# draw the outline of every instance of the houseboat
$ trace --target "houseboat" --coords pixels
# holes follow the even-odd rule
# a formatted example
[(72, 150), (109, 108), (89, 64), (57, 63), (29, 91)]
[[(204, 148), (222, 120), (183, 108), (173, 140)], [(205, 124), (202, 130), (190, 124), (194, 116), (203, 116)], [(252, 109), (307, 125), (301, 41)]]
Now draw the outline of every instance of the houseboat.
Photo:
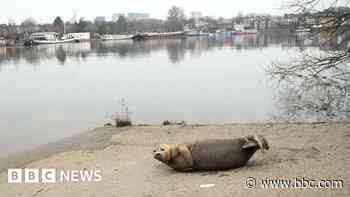
[(184, 34), (184, 32), (182, 31), (179, 31), (175, 32), (167, 32), (159, 33), (159, 36), (162, 37), (174, 37), (183, 36)]
[(209, 32), (207, 32), (196, 30), (188, 30), (190, 31), (187, 31), (186, 30), (185, 35), (190, 36), (209, 36)]
[(81, 32), (79, 33), (70, 33), (66, 34), (69, 36), (67, 37), (71, 37), (75, 39), (75, 41), (80, 42), (85, 41), (89, 41), (91, 39), (90, 32)]
[(133, 35), (127, 35), (129, 34), (123, 35), (117, 35), (105, 34), (107, 35), (102, 35), (101, 38), (103, 41), (116, 40), (121, 40), (132, 39), (133, 37)]
[(153, 39), (167, 38), (182, 37), (186, 33), (182, 31), (178, 31), (176, 32), (160, 32), (162, 33), (154, 32), (149, 32), (139, 33), (133, 36), (133, 39), (136, 40)]

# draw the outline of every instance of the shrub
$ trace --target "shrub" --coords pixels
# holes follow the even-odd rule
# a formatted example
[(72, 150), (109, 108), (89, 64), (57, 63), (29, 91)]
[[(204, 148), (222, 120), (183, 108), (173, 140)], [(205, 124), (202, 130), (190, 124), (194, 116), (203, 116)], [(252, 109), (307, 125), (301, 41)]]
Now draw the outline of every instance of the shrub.
[(127, 105), (126, 104), (124, 99), (122, 99), (117, 102), (120, 104), (120, 111), (115, 113), (112, 119), (114, 120), (116, 127), (121, 127), (132, 126), (132, 123), (130, 117), (130, 113)]

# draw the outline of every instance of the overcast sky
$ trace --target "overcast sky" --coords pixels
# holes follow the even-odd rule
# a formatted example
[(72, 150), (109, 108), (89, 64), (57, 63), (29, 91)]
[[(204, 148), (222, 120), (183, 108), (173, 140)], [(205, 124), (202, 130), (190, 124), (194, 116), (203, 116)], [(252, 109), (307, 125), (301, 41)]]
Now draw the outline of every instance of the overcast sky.
[(247, 13), (255, 12), (256, 13), (274, 13), (278, 12), (278, 8), (281, 4), (281, 0), (212, 0), (90, 0), (60, 0), (56, 1), (44, 0), (11, 0), (7, 1), (3, 0), (1, 4), (0, 23), (7, 23), (11, 19), (20, 22), (27, 17), (34, 17), (39, 23), (48, 22), (52, 22), (56, 16), (61, 16), (65, 20), (69, 20), (73, 17), (73, 12), (76, 11), (78, 17), (84, 17), (89, 20), (94, 18), (96, 16), (106, 16), (108, 21), (113, 13), (141, 12), (145, 12), (150, 14), (152, 18), (165, 18), (167, 14), (167, 10), (173, 5), (182, 7), (187, 15), (192, 11), (201, 11), (204, 15), (213, 16), (231, 17), (235, 15), (240, 11)]
[[(19, 24), (24, 18), (31, 17), (35, 18), (40, 23), (51, 23), (56, 16), (61, 16), (65, 21), (70, 20), (73, 16), (74, 11), (77, 13), (78, 18), (83, 17), (89, 20), (93, 19), (96, 16), (105, 16), (109, 21), (113, 13), (142, 12), (145, 12), (150, 14), (152, 18), (158, 18), (165, 19), (169, 8), (174, 5), (182, 7), (187, 15), (193, 11), (200, 11), (207, 16), (221, 16), (228, 18), (237, 15), (238, 12), (249, 13), (282, 14), (281, 7), (281, 5), (288, 0), (89, 0), (31, 0), (2, 0), (1, 4), (0, 23), (7, 23), (12, 20)], [(320, 0), (323, 1), (331, 1), (329, 0)]]

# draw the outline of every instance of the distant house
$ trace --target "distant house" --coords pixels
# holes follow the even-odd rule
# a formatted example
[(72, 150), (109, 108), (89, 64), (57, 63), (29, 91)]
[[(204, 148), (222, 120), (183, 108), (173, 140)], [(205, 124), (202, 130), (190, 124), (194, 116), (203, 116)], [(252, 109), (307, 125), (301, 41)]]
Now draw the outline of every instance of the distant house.
[(80, 33), (69, 33), (68, 34), (67, 33), (68, 37), (72, 37), (76, 40), (81, 41), (85, 41), (90, 40), (91, 36), (90, 37), (90, 32), (82, 32)]
[(233, 27), (233, 20), (231, 19), (221, 19), (223, 20), (219, 20), (218, 23), (218, 27), (221, 29), (232, 29)]
[(304, 21), (305, 25), (310, 26), (316, 25), (317, 23), (316, 18), (312, 16), (308, 16), (306, 17), (305, 17)]
[(200, 20), (198, 19), (202, 18), (202, 12), (197, 12), (199, 11), (195, 12), (191, 12), (191, 18), (195, 19), (196, 20)]
[(105, 16), (97, 16), (94, 21), (96, 22), (94, 23), (104, 23), (106, 21)]
[(125, 15), (120, 13), (115, 13), (113, 14), (111, 20), (112, 18), (112, 22), (117, 22), (120, 17), (125, 17)]
[(196, 20), (195, 27), (195, 28), (200, 29), (207, 29), (209, 25), (209, 23), (201, 20), (197, 21)]
[(293, 14), (285, 14), (281, 21), (280, 20), (280, 25), (287, 26), (294, 26), (298, 25), (299, 19), (299, 15)]
[(150, 17), (151, 16), (147, 13), (137, 13), (131, 12), (127, 14), (128, 19), (131, 20), (138, 20), (149, 19)]

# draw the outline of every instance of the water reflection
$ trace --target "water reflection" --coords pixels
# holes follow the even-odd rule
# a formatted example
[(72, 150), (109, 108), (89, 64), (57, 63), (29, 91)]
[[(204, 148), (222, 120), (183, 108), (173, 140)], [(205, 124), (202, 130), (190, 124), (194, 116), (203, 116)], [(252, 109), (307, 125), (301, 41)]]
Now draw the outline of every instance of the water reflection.
[[(330, 43), (326, 45), (319, 46), (320, 40), (323, 40), (319, 36), (301, 35), (292, 34), (287, 32), (271, 32), (264, 34), (241, 36), (194, 37), (178, 39), (174, 39), (135, 41), (130, 40), (118, 41), (109, 41), (105, 42), (97, 41), (56, 45), (43, 45), (31, 47), (10, 47), (0, 48), (0, 72), (3, 65), (13, 65), (17, 66), (22, 60), (34, 67), (47, 60), (55, 60), (60, 65), (65, 65), (69, 60), (82, 61), (86, 61), (90, 58), (104, 58), (107, 56), (114, 56), (121, 59), (132, 59), (139, 56), (148, 56), (159, 51), (165, 51), (170, 63), (177, 64), (184, 61), (187, 53), (192, 59), (201, 57), (202, 55), (211, 51), (224, 49), (230, 49), (238, 51), (261, 50), (276, 46), (288, 50), (291, 48), (297, 49), (301, 52), (311, 48), (317, 51), (324, 49), (328, 50), (332, 47), (334, 43)], [(332, 120), (349, 120), (350, 106), (346, 85), (341, 87), (337, 84), (332, 82), (331, 80), (321, 86), (319, 81), (314, 81), (312, 85), (308, 84), (311, 80), (307, 78), (302, 79), (299, 77), (288, 80), (281, 84), (277, 82), (272, 83), (281, 85), (276, 90), (276, 106), (280, 109), (274, 116), (273, 120), (294, 121), (302, 121), (306, 119), (312, 119), (313, 121)], [(348, 70), (336, 71), (336, 76), (340, 73), (350, 73)], [(274, 77), (280, 77), (280, 72), (270, 74)], [(332, 76), (332, 73), (325, 73), (324, 76)], [(243, 59), (238, 63), (244, 63)], [(304, 72), (302, 67), (300, 72)], [(295, 74), (299, 71), (294, 70)]]
[(281, 85), (277, 92), (276, 101), (277, 101), (276, 105), (280, 111), (274, 115), (274, 120), (280, 121), (297, 122), (318, 122), (341, 121), (350, 121), (350, 102), (349, 95), (344, 89), (340, 89), (332, 85), (328, 86), (316, 86), (311, 88), (307, 88), (290, 83)]
[[(303, 81), (293, 80), (295, 83), (280, 84), (279, 88), (274, 87), (277, 82), (273, 81), (272, 89), (266, 76), (266, 67), (274, 60), (288, 61), (290, 55), (309, 50), (319, 51), (317, 39), (307, 39), (286, 33), (272, 33), (253, 36), (216, 37), (203, 37), (180, 39), (150, 40), (134, 42), (133, 41), (89, 42), (58, 45), (43, 45), (32, 47), (14, 47), (0, 48), (0, 88), (2, 92), (0, 99), (0, 135), (0, 143), (1, 155), (35, 146), (69, 136), (81, 131), (103, 125), (118, 108), (114, 98), (124, 98), (128, 101), (133, 121), (137, 123), (160, 123), (165, 120), (185, 121), (191, 123), (265, 122), (271, 120), (271, 115), (276, 115), (279, 120), (323, 120), (319, 117), (349, 117), (346, 111), (350, 109), (345, 92), (331, 83), (323, 83), (327, 86), (309, 89), (310, 80)], [(301, 118), (300, 111), (304, 111), (305, 118)], [(277, 94), (276, 103), (271, 98)], [(338, 96), (330, 97), (331, 93)], [(325, 77), (334, 73), (327, 73)], [(343, 71), (349, 73), (349, 69)]]
[(333, 48), (327, 48), (330, 50), (321, 51), (309, 50), (305, 53), (300, 54), (296, 59), (285, 63), (280, 63), (272, 64), (267, 70), (269, 75), (275, 80), (273, 84), (278, 85), (275, 92), (276, 98), (276, 105), (280, 111), (275, 116), (274, 120), (305, 122), (303, 121), (310, 121), (323, 122), (328, 121), (350, 121), (350, 97), (349, 93), (350, 83), (350, 74), (349, 61), (345, 58), (349, 57), (346, 51), (336, 50)]
[(213, 37), (195, 37), (179, 39), (154, 40), (138, 41), (127, 40), (123, 41), (112, 41), (104, 42), (96, 41), (80, 43), (75, 43), (59, 45), (43, 45), (31, 47), (14, 47), (0, 48), (0, 66), (5, 63), (11, 63), (15, 64), (22, 60), (34, 65), (39, 63), (44, 60), (51, 59), (56, 59), (59, 64), (64, 65), (69, 59), (84, 60), (92, 56), (102, 57), (108, 55), (113, 55), (119, 58), (132, 58), (141, 55), (146, 56), (151, 53), (166, 49), (170, 61), (175, 64), (183, 60), (187, 52), (193, 57), (199, 57), (204, 53), (216, 49), (220, 49), (224, 47), (229, 47), (236, 50), (248, 50), (261, 49), (273, 45), (279, 45), (285, 48), (298, 47), (302, 50), (306, 47), (313, 46), (318, 46), (318, 41), (301, 39), (300, 36), (288, 33), (275, 32), (274, 33), (254, 35), (225, 37), (221, 36)]

